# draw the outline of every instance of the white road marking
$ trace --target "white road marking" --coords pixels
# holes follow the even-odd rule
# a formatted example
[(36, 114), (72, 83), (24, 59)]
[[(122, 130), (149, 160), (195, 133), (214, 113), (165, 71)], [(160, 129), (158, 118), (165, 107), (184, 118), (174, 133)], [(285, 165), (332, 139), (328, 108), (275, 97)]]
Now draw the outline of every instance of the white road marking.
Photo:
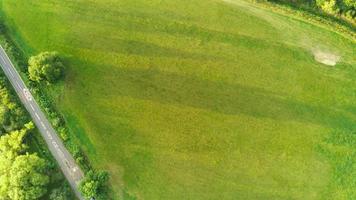
[(4, 69), (4, 71), (10, 73), (12, 71), (8, 68)]
[(23, 92), (25, 96), (28, 101), (32, 101), (32, 96), (30, 92), (26, 87), (25, 89), (24, 87)]
[(54, 141), (52, 141), (53, 146), (57, 149), (58, 149), (58, 144)]
[(30, 104), (31, 109), (34, 111), (34, 108), (32, 104)]
[(51, 133), (50, 135), (49, 131), (46, 131), (48, 137), (51, 141), (53, 139)]
[(58, 150), (58, 152), (59, 156), (63, 159), (65, 159), (65, 157), (64, 153), (60, 150)]
[(75, 167), (72, 169), (74, 173), (75, 172), (78, 170), (78, 167)]
[(14, 75), (10, 69), (9, 71), (12, 77), (14, 77)]
[(35, 114), (38, 119), (40, 119), (39, 115), (36, 113)]
[(21, 89), (21, 87), (19, 83), (17, 82), (16, 81), (17, 86)]

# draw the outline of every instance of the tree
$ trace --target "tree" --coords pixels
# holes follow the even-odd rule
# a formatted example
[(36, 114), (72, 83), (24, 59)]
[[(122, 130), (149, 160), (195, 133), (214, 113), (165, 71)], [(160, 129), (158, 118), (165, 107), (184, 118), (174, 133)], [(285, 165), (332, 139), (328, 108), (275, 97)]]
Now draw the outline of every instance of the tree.
[(10, 123), (10, 118), (11, 116), (9, 110), (6, 106), (2, 105), (0, 105), (0, 124), (6, 131), (7, 129), (7, 128)]
[(30, 80), (38, 82), (45, 81), (52, 83), (58, 80), (63, 74), (64, 66), (60, 58), (56, 52), (43, 52), (36, 56), (32, 56), (29, 60), (28, 64), (29, 64), (28, 68)]
[(45, 160), (39, 157), (35, 154), (27, 154), (25, 155), (21, 155), (15, 158), (9, 171), (9, 176), (8, 174), (9, 182), (8, 195), (10, 199), (19, 200), (32, 200), (37, 199), (42, 196), (46, 193), (46, 187), (49, 182), (49, 177), (45, 173), (47, 170), (47, 166)]
[(9, 134), (0, 137), (0, 198), (1, 200), (6, 199), (8, 199), (8, 192), (10, 189), (10, 182), (9, 169), (11, 169), (12, 164), (19, 153), (25, 149), (26, 149), (26, 145), (23, 144), (23, 139), (26, 133), (25, 131), (14, 131)]
[(324, 11), (331, 14), (336, 14), (334, 13), (338, 12), (337, 3), (336, 5), (336, 0), (316, 0), (316, 5), (322, 9)]
[(95, 173), (92, 169), (91, 171), (87, 172), (84, 178), (80, 184), (79, 189), (82, 193), (85, 198), (89, 199), (93, 197), (98, 200), (104, 199), (108, 199), (106, 197), (106, 185), (109, 177), (107, 172), (102, 171), (96, 172)]
[(86, 198), (89, 199), (92, 197), (93, 197), (97, 196), (98, 190), (99, 189), (99, 185), (97, 181), (91, 180), (89, 182), (89, 180), (85, 182), (81, 185), (81, 191)]
[(26, 135), (34, 126), (32, 122), (25, 124), (25, 128), (11, 132), (1, 137), (0, 138), (0, 200), (30, 200), (37, 199), (46, 193), (46, 186), (49, 181), (49, 179), (45, 172), (47, 171), (47, 166), (46, 162), (35, 154), (23, 154), (27, 148), (23, 141)]
[[(5, 135), (1, 137), (0, 138), (0, 160), (5, 159), (12, 161), (21, 153), (28, 147), (24, 143), (23, 145), (23, 140), (27, 132), (27, 129), (23, 129), (21, 130), (17, 130)], [(2, 165), (0, 165), (0, 172), (1, 174)], [(6, 170), (8, 169), (3, 169)]]
[(0, 80), (0, 126), (3, 130), (0, 129), (0, 132), (9, 132), (13, 130), (21, 128), (27, 119), (27, 117), (23, 109), (17, 104), (16, 100), (11, 97), (13, 97), (10, 92), (7, 88), (6, 82), (1, 77)]
[(348, 7), (346, 8), (353, 9), (351, 8), (355, 9), (356, 7), (356, 1), (354, 0), (343, 0), (342, 3), (343, 3)]
[(51, 191), (51, 193), (49, 197), (50, 200), (71, 200), (71, 193), (70, 189), (68, 185), (65, 185), (59, 188), (57, 188)]

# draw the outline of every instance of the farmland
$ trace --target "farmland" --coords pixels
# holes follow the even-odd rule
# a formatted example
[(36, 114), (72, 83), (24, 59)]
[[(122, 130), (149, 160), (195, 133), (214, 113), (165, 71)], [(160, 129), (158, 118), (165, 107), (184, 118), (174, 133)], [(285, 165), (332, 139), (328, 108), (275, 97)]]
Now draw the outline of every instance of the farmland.
[[(356, 154), (356, 78), (355, 41), (328, 29), (270, 11), (242, 1), (190, 0), (149, 1), (139, 0), (93, 0), (89, 1), (19, 0), (3, 0), (1, 8), (13, 38), (28, 56), (47, 50), (60, 52), (65, 58), (67, 66), (66, 79), (62, 84), (44, 88), (52, 97), (65, 117), (70, 128), (96, 168), (108, 170), (111, 176), (110, 183), (116, 198), (135, 199), (349, 199), (355, 198)], [(328, 66), (315, 61), (315, 51), (337, 57), (336, 66)]]

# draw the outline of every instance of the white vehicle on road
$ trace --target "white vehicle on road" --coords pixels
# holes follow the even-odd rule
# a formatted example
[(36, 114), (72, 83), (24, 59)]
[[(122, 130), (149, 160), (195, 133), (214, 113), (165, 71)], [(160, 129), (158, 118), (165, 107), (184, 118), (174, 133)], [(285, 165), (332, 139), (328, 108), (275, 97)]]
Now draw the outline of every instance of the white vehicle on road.
[(32, 100), (32, 96), (28, 89), (26, 88), (22, 90), (24, 91), (23, 92), (27, 100), (30, 101)]

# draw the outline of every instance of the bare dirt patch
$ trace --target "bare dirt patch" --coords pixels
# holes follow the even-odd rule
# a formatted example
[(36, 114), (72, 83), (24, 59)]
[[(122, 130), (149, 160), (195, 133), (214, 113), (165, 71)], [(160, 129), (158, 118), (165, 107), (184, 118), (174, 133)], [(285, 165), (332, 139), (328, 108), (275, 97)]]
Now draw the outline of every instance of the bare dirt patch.
[(319, 50), (314, 50), (313, 52), (314, 58), (317, 62), (330, 66), (335, 66), (340, 59), (340, 56), (333, 53), (323, 51)]

